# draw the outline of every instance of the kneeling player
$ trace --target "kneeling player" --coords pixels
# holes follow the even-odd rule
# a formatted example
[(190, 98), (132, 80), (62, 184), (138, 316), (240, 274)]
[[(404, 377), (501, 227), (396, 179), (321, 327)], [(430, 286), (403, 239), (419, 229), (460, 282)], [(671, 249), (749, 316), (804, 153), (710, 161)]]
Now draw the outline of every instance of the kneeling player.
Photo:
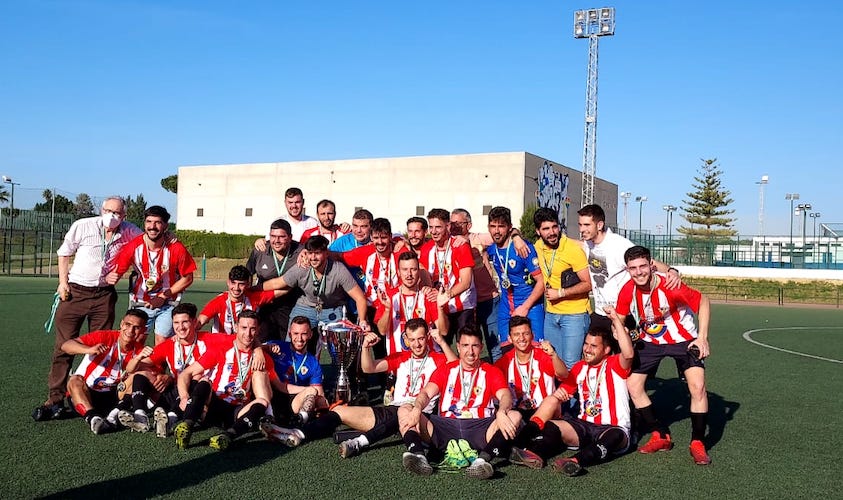
[[(322, 369), (318, 359), (306, 350), (312, 336), (312, 331), (309, 319), (304, 316), (294, 316), (291, 321), (288, 330), (290, 341), (272, 341), (267, 343), (277, 376), (270, 380), (273, 389), (272, 408), (277, 421), (298, 424), (307, 422), (312, 412), (328, 406), (322, 385), (323, 377)], [(272, 439), (272, 434), (267, 434), (268, 438)]]
[[(429, 332), (427, 323), (421, 318), (414, 318), (407, 322), (403, 340), (410, 350), (390, 354), (384, 359), (374, 359), (373, 347), (381, 338), (371, 331), (364, 340), (361, 367), (365, 373), (380, 373), (388, 371), (394, 373), (396, 382), (392, 397), (383, 407), (354, 406), (342, 405), (336, 407), (318, 419), (298, 430), (275, 428), (273, 432), (280, 433), (286, 443), (298, 444), (304, 439), (317, 439), (329, 436), (341, 423), (363, 433), (358, 437), (343, 441), (339, 446), (340, 457), (347, 458), (358, 455), (363, 448), (398, 432), (398, 408), (404, 404), (412, 403), (437, 367), (456, 359), (454, 353), (438, 333)], [(429, 346), (431, 337), (442, 348), (443, 353), (432, 352)], [(428, 413), (434, 409), (436, 400), (432, 400), (424, 410)]]
[[(606, 306), (607, 315), (612, 319), (614, 336), (620, 347), (620, 354), (611, 355), (612, 342), (610, 334), (602, 330), (590, 330), (586, 336), (583, 347), (583, 359), (575, 364), (560, 388), (547, 398), (536, 413), (518, 434), (510, 458), (510, 462), (534, 468), (542, 468), (544, 460), (561, 452), (565, 445), (580, 448), (573, 457), (558, 458), (552, 464), (557, 471), (573, 476), (582, 473), (582, 467), (597, 464), (608, 459), (610, 454), (622, 453), (629, 447), (630, 416), (626, 380), (631, 371), (634, 351), (630, 337), (626, 332), (620, 319), (611, 306)], [(547, 421), (560, 405), (570, 399), (575, 390), (581, 403), (579, 416), (566, 415), (560, 420)], [(540, 433), (543, 439), (533, 441)]]
[[(269, 378), (275, 374), (252, 369), (258, 325), (258, 314), (251, 310), (244, 310), (239, 315), (237, 322), (237, 333), (231, 343), (226, 342), (213, 346), (198, 360), (186, 368), (178, 377), (178, 389), (181, 407), (184, 412), (184, 420), (174, 428), (177, 446), (184, 450), (189, 444), (194, 426), (204, 416), (205, 425), (218, 425), (226, 430), (210, 438), (210, 446), (219, 450), (225, 450), (234, 438), (257, 428), (259, 421), (265, 414), (271, 397)], [(202, 380), (189, 393), (189, 387), (193, 378), (204, 373)]]
[(126, 389), (123, 381), (126, 364), (144, 348), (143, 342), (145, 338), (148, 315), (140, 309), (130, 309), (121, 321), (119, 331), (96, 331), (65, 342), (61, 347), (65, 353), (73, 355), (82, 354), (86, 355), (68, 382), (68, 390), (78, 413), (84, 417), (93, 433), (99, 434), (116, 429), (118, 394)]

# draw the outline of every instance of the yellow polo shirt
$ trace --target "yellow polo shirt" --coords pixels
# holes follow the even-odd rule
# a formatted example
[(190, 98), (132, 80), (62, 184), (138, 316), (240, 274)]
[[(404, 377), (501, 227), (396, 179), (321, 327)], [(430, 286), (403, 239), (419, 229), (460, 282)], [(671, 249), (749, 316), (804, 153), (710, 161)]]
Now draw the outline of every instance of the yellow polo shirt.
[[(560, 241), (557, 249), (548, 248), (540, 238), (534, 245), (538, 256), (539, 264), (547, 287), (554, 289), (561, 288), (561, 273), (568, 269), (578, 272), (589, 267), (586, 256), (580, 245), (576, 242), (571, 240), (566, 235), (560, 235)], [(568, 296), (555, 302), (545, 301), (545, 311), (554, 314), (577, 314), (591, 311), (590, 301), (587, 293), (574, 297)]]

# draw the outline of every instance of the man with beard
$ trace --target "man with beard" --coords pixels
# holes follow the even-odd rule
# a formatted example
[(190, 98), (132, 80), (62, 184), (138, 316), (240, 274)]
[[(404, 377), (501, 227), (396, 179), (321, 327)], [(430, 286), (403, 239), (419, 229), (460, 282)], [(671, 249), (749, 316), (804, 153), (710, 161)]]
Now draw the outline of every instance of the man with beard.
[(410, 251), (404, 251), (398, 258), (398, 275), (400, 279), (400, 286), (388, 293), (384, 291), (379, 294), (379, 301), (382, 311), (377, 323), (378, 331), (385, 337), (386, 353), (391, 354), (405, 351), (408, 347), (401, 342), (404, 337), (406, 325), (411, 319), (420, 319), (429, 325), (435, 324), (438, 332), (446, 332), (448, 328), (448, 317), (447, 310), (448, 298), (447, 294), (441, 291), (436, 295), (436, 300), (431, 300), (422, 285), (418, 257)]
[(137, 273), (137, 278), (130, 281), (129, 306), (143, 310), (150, 316), (146, 331), (155, 330), (155, 345), (160, 344), (173, 335), (172, 310), (180, 302), (183, 292), (193, 283), (193, 274), (197, 267), (193, 258), (180, 241), (168, 242), (165, 236), (169, 223), (170, 215), (164, 207), (155, 205), (146, 209), (144, 213), (144, 233), (122, 248), (117, 258), (116, 268), (107, 276), (107, 283), (115, 285), (130, 267)]
[(249, 290), (251, 275), (246, 267), (238, 264), (230, 270), (227, 281), (227, 287), (228, 291), (220, 294), (207, 303), (199, 315), (197, 329), (212, 321), (212, 333), (236, 334), (237, 317), (245, 310), (258, 310), (261, 306), (270, 302), (275, 298), (284, 295), (287, 291), (253, 291)]
[[(73, 356), (64, 352), (61, 346), (68, 340), (78, 337), (83, 324), (87, 319), (89, 331), (108, 330), (113, 327), (117, 294), (114, 286), (107, 283), (106, 276), (113, 267), (121, 248), (143, 232), (125, 219), (125, 202), (121, 197), (113, 196), (103, 200), (100, 216), (79, 219), (71, 225), (58, 252), (58, 301), (55, 316), (56, 334), (48, 380), (49, 395), (44, 403), (33, 410), (32, 417), (37, 421), (59, 418), (71, 412), (64, 400), (67, 389), (67, 381), (72, 366)], [(74, 257), (72, 267), (70, 257)]]
[[(177, 380), (180, 407), (184, 413), (184, 419), (173, 429), (178, 449), (185, 449), (189, 446), (194, 427), (201, 419), (205, 426), (220, 426), (224, 431), (211, 437), (209, 446), (221, 451), (227, 449), (235, 438), (249, 431), (256, 430), (270, 403), (271, 391), (269, 379), (275, 375), (271, 364), (267, 364), (268, 371), (258, 371), (252, 367), (258, 329), (257, 312), (245, 309), (237, 318), (237, 334), (226, 338), (231, 341), (217, 343), (196, 361), (182, 371)], [(199, 375), (202, 379), (190, 389), (192, 383)]]
[[(515, 436), (522, 415), (513, 409), (512, 395), (503, 375), (497, 368), (481, 361), (480, 355), (483, 349), (482, 335), (468, 326), (459, 331), (457, 343), (459, 358), (436, 369), (427, 384), (413, 401), (402, 405), (399, 411), (399, 430), (407, 447), (401, 461), (406, 470), (419, 475), (430, 475), (433, 471), (424, 452), (423, 442), (427, 442), (440, 451), (444, 452), (450, 439), (465, 439), (474, 450), (480, 450), (478, 457), (466, 470), (466, 475), (471, 478), (488, 479), (495, 473), (490, 460), (503, 454), (511, 439)], [(429, 417), (422, 413), (436, 397), (440, 397), (436, 409)]]
[(536, 232), (540, 239), (535, 246), (545, 283), (544, 297), (545, 303), (544, 336), (554, 347), (560, 355), (566, 366), (571, 367), (581, 358), (582, 344), (590, 323), (590, 303), (588, 294), (592, 286), (591, 279), (585, 254), (578, 242), (572, 241), (560, 231), (557, 211), (547, 208), (538, 208), (534, 214), (533, 221)]
[(422, 217), (415, 216), (408, 219), (406, 223), (407, 229), (407, 233), (406, 242), (409, 249), (418, 255), (426, 240), (428, 229), (428, 223), (426, 219)]
[[(583, 358), (574, 365), (560, 387), (544, 401), (535, 414), (518, 433), (510, 457), (512, 463), (536, 469), (543, 467), (545, 460), (561, 452), (566, 446), (579, 449), (572, 457), (557, 458), (552, 464), (555, 470), (570, 476), (582, 475), (583, 468), (606, 461), (612, 455), (623, 453), (629, 447), (631, 424), (627, 383), (633, 365), (634, 351), (631, 339), (620, 318), (610, 305), (604, 311), (613, 323), (614, 340), (618, 343), (620, 353), (612, 355), (613, 335), (603, 330), (589, 330), (582, 348)], [(575, 393), (582, 402), (578, 416), (567, 414), (558, 420), (560, 404), (567, 402)]]
[(511, 238), (512, 226), (510, 209), (504, 207), (495, 207), (490, 210), (488, 217), (488, 230), (495, 244), (488, 247), (487, 254), (498, 276), (501, 290), (501, 299), (498, 309), (498, 332), (502, 345), (508, 344), (509, 319), (517, 315), (530, 318), (536, 340), (543, 340), (544, 304), (542, 299), (545, 288), (544, 278), (538, 265), (538, 260), (534, 247), (528, 243), (528, 256), (522, 259), (517, 253)]
[(306, 230), (302, 235), (300, 242), (305, 243), (307, 239), (314, 235), (322, 235), (331, 243), (349, 232), (349, 225), (346, 223), (341, 225), (335, 224), (336, 210), (335, 205), (331, 200), (323, 199), (317, 203), (317, 217), (319, 222), (318, 226)]
[(75, 373), (68, 381), (68, 390), (77, 411), (85, 420), (94, 434), (100, 434), (116, 429), (118, 395), (124, 388), (124, 375), (126, 375), (126, 365), (143, 350), (148, 316), (144, 311), (137, 309), (130, 309), (122, 319), (119, 331), (107, 330), (95, 331), (75, 339), (69, 339), (61, 346), (64, 352), (71, 355), (85, 355)]
[[(257, 286), (261, 286), (264, 282), (281, 276), (288, 270), (295, 266), (303, 246), (292, 240), (290, 223), (283, 219), (278, 219), (271, 224), (269, 234), (269, 245), (263, 252), (254, 248), (246, 265), (251, 274), (257, 277)], [(259, 309), (260, 325), (259, 340), (263, 342), (270, 340), (282, 340), (286, 338), (288, 325), (290, 321), (290, 313), (301, 293), (298, 289), (290, 292), (264, 305)]]

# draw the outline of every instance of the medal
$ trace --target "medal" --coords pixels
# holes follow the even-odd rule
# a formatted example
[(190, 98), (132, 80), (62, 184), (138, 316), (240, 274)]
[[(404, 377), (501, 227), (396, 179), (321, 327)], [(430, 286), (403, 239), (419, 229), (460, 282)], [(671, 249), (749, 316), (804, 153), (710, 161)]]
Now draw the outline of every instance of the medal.
[(317, 315), (321, 314), (321, 313), (323, 309), (323, 304), (321, 299), (318, 299), (316, 304), (315, 308)]
[(246, 394), (244, 389), (242, 388), (237, 388), (232, 392), (232, 396), (237, 399), (242, 400), (246, 398)]
[(600, 415), (601, 411), (599, 407), (595, 403), (591, 401), (586, 402), (585, 412), (588, 416), (592, 417), (596, 417)]
[(157, 279), (153, 278), (154, 277), (149, 277), (145, 282), (147, 290), (150, 290), (154, 288), (157, 283)]
[(512, 285), (508, 277), (504, 276), (502, 280), (501, 281), (501, 285), (503, 289), (509, 289)]
[(383, 404), (384, 406), (388, 406), (392, 405), (393, 400), (394, 388), (390, 388), (385, 390), (383, 398)]
[(463, 418), (468, 419), (472, 418), (472, 415), (470, 411), (471, 410), (465, 409), (461, 411), (460, 418)]
[(126, 390), (126, 386), (124, 382), (121, 381), (117, 386), (117, 391), (121, 393), (125, 391)]

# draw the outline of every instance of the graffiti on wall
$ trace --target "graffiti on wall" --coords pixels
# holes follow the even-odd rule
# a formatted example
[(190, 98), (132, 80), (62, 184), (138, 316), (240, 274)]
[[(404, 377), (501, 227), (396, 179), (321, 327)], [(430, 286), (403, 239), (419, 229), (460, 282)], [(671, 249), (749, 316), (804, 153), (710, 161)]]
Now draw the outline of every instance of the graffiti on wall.
[(538, 206), (551, 208), (557, 211), (560, 227), (563, 232), (567, 229), (567, 214), (571, 201), (568, 195), (568, 175), (557, 172), (549, 162), (545, 162), (538, 170), (538, 183), (539, 187), (538, 200)]

